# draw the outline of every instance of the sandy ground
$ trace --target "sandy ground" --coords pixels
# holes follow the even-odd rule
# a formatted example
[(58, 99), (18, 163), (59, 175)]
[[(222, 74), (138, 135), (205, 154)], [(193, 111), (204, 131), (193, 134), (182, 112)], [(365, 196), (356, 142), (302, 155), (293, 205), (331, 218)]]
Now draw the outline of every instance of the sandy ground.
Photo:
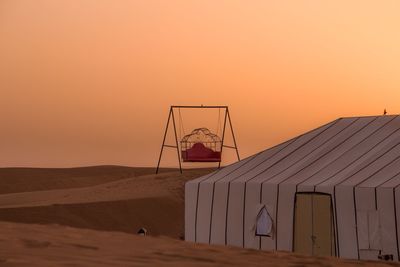
[(307, 266), (390, 266), (390, 264), (346, 261), (330, 258), (314, 258), (296, 254), (269, 252), (218, 246), (211, 246), (191, 243), (164, 237), (145, 237), (117, 232), (106, 232), (80, 229), (62, 226), (52, 225), (47, 226), (30, 224), (0, 223), (0, 266), (290, 266), (294, 267)]
[[(153, 175), (154, 169), (111, 166), (66, 169), (0, 169), (0, 266), (294, 266), (400, 266), (393, 263), (357, 261), (346, 261), (333, 258), (318, 258), (282, 252), (267, 252), (227, 247), (195, 244), (182, 241), (184, 229), (184, 195), (183, 186), (186, 181), (210, 172), (210, 169), (188, 170), (182, 175), (175, 170), (164, 170), (160, 175)], [(135, 234), (140, 227), (147, 227), (151, 236), (141, 237)]]

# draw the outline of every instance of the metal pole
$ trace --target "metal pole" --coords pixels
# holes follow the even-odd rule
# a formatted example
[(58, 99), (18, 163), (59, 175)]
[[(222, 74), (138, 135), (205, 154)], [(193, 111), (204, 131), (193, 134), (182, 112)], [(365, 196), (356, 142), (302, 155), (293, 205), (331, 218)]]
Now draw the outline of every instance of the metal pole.
[(167, 133), (168, 129), (171, 116), (172, 110), (172, 108), (170, 108), (169, 116), (168, 117), (165, 131), (163, 141), (161, 148), (161, 149), (158, 162), (156, 172), (157, 175), (158, 173), (160, 164), (163, 151), (165, 143)]
[[(224, 123), (222, 136), (221, 145), (221, 154), (222, 156), (222, 152), (224, 143), (225, 133), (227, 118), (228, 113), (228, 109), (226, 106), (225, 110)], [(221, 161), (220, 159), (218, 166), (219, 169), (221, 165)]]
[(182, 168), (181, 164), (179, 148), (177, 135), (176, 128), (174, 113), (174, 111), (172, 107), (171, 106), (172, 118), (173, 122), (174, 130), (176, 145), (178, 159), (180, 171), (181, 175), (182, 173)]
[(227, 107), (227, 112), (230, 126), (233, 139), (235, 148), (236, 150), (237, 157), (240, 162), (240, 158), (238, 150), (236, 141), (234, 133), (233, 126), (231, 120), (230, 113), (229, 115), (229, 110)]
[(206, 108), (206, 109), (210, 108), (214, 109), (219, 108), (225, 108), (226, 110), (227, 106), (198, 106), (192, 105), (194, 106), (187, 106), (175, 105), (170, 107), (175, 108), (186, 108), (190, 109), (195, 108)]

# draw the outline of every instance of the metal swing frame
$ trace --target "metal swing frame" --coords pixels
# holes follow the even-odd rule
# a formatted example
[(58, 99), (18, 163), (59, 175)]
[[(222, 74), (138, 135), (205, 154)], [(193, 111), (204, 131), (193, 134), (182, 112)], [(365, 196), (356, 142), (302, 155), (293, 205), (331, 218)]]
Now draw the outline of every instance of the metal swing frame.
[[(180, 106), (174, 105), (170, 107), (170, 108), (168, 117), (161, 148), (158, 162), (156, 170), (156, 174), (158, 174), (164, 148), (176, 148), (179, 165), (180, 173), (182, 173), (181, 152), (180, 152), (178, 139), (175, 119), (175, 115), (174, 110), (177, 109), (221, 109), (225, 111), (223, 127), (221, 142), (221, 156), (224, 148), (235, 149), (238, 161), (240, 160), (239, 152), (236, 141), (228, 106)], [(170, 123), (172, 117), (172, 122), (174, 131), (175, 141), (175, 145), (171, 145), (165, 144), (166, 138)], [(233, 140), (234, 146), (229, 146), (224, 144), (225, 134), (227, 123), (229, 123)], [(221, 166), (221, 160), (218, 164), (218, 168), (222, 167)]]

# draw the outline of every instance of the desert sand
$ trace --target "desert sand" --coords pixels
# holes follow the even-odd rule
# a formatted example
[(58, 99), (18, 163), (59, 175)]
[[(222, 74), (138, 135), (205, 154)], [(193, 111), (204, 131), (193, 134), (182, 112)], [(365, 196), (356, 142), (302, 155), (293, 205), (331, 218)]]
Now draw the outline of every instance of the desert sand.
[[(8, 168), (0, 169), (0, 266), (380, 266), (399, 265), (387, 262), (345, 261), (334, 258), (319, 258), (283, 252), (270, 252), (190, 243), (182, 241), (184, 230), (184, 182), (210, 172), (212, 169), (199, 169), (187, 170), (182, 174), (173, 169), (164, 169), (159, 175), (154, 175), (154, 168), (134, 168), (114, 166), (93, 167), (65, 169), (46, 169)], [(150, 233), (145, 237), (135, 234), (140, 227), (145, 227)]]

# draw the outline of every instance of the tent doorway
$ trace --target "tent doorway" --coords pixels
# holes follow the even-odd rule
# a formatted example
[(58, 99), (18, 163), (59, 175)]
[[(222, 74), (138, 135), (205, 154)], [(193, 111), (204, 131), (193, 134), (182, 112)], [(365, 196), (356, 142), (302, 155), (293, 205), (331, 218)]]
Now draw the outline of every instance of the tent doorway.
[(293, 251), (300, 253), (318, 256), (335, 256), (335, 239), (334, 234), (332, 204), (330, 195), (318, 193), (297, 193), (295, 200), (294, 234)]

